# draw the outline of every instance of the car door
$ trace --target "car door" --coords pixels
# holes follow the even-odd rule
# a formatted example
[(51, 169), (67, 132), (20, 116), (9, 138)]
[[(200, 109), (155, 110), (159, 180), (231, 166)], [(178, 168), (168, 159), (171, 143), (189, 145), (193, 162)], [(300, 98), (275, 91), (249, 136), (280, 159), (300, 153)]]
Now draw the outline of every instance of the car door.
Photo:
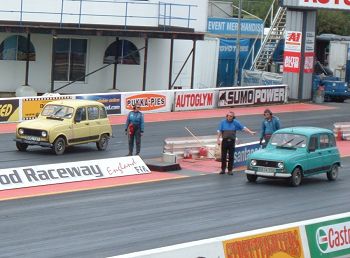
[(324, 155), (323, 151), (320, 149), (319, 142), (319, 134), (315, 134), (310, 137), (308, 147), (308, 161), (304, 170), (304, 176), (307, 176), (312, 174), (319, 173), (323, 168), (325, 163), (323, 159), (324, 159), (323, 155)]
[(76, 112), (75, 114), (74, 121), (72, 126), (73, 136), (69, 141), (70, 144), (74, 144), (86, 141), (89, 139), (90, 131), (89, 127), (90, 125), (88, 120), (87, 119), (87, 111), (86, 107), (79, 107)]
[(329, 171), (331, 167), (335, 160), (337, 160), (337, 155), (338, 151), (336, 147), (334, 135), (327, 133), (322, 133), (324, 134), (320, 134), (320, 151), (322, 152), (323, 160), (324, 164), (323, 171)]
[(97, 106), (89, 106), (87, 109), (88, 119), (89, 123), (90, 135), (89, 140), (92, 141), (96, 141), (99, 139), (101, 122), (99, 118), (99, 107)]

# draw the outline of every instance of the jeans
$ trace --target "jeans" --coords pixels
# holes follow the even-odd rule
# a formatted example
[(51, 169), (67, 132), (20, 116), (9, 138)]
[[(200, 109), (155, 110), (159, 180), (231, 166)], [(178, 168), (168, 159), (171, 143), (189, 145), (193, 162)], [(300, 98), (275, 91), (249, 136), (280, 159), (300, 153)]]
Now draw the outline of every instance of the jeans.
[(136, 142), (136, 154), (138, 154), (140, 153), (141, 143), (141, 132), (140, 128), (138, 128), (133, 132), (135, 133), (131, 135), (130, 134), (128, 138), (129, 146), (129, 154), (133, 154), (134, 142)]

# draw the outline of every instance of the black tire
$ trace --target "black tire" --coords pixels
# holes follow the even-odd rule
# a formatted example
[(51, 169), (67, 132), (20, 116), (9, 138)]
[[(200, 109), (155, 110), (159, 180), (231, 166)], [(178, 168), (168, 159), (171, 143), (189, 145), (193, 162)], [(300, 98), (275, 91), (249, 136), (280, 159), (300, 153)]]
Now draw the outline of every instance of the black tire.
[(253, 183), (256, 182), (258, 177), (256, 175), (246, 174), (246, 175), (248, 181)]
[(302, 180), (302, 174), (301, 169), (297, 167), (293, 170), (292, 175), (290, 179), (290, 184), (295, 187), (300, 185)]
[(337, 164), (333, 164), (330, 171), (328, 172), (327, 173), (327, 177), (329, 181), (335, 181), (337, 179), (338, 175), (339, 166)]
[(54, 151), (56, 155), (60, 155), (64, 154), (66, 147), (66, 143), (64, 138), (62, 137), (58, 137), (55, 141), (53, 147), (53, 151)]
[(24, 152), (27, 150), (28, 146), (28, 144), (24, 143), (16, 142), (16, 146), (19, 151)]
[(324, 101), (327, 102), (331, 102), (333, 100), (332, 97), (328, 96), (330, 95), (325, 95), (324, 97)]
[(100, 151), (102, 151), (106, 150), (109, 142), (109, 136), (106, 134), (102, 134), (98, 142), (96, 142), (97, 149)]

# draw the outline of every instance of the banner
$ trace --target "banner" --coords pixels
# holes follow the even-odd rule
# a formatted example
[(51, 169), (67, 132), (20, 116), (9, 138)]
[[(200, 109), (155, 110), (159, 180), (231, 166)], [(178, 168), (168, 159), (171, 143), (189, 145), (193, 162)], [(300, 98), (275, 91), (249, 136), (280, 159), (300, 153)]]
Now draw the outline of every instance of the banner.
[(301, 53), (302, 33), (298, 31), (287, 31), (286, 34), (284, 52), (284, 72), (296, 73), (300, 73)]
[(28, 167), (23, 167), (7, 169), (0, 169), (0, 190), (12, 189), (64, 183), (75, 182), (98, 179), (132, 175), (146, 174), (151, 172), (147, 166), (139, 156), (131, 156), (129, 157), (125, 157), (105, 159), (76, 162), (52, 164)]
[(77, 94), (76, 99), (80, 99), (97, 101), (104, 104), (108, 115), (121, 114), (121, 94), (103, 94), (99, 95), (78, 95)]
[(174, 111), (192, 110), (207, 109), (211, 109), (215, 107), (215, 98), (214, 100), (215, 95), (214, 90), (206, 91), (200, 91), (196, 90), (198, 91), (179, 91), (175, 92)]
[(262, 148), (258, 141), (256, 142), (248, 143), (244, 144), (240, 144), (236, 145), (235, 151), (234, 154), (234, 165), (237, 167), (242, 166), (246, 166), (247, 164), (247, 159), (248, 155)]
[(29, 120), (34, 119), (41, 113), (42, 109), (48, 102), (61, 99), (72, 99), (75, 97), (71, 96), (64, 96), (58, 95), (60, 96), (43, 97), (39, 97), (23, 98), (22, 101), (22, 120)]
[(15, 122), (19, 121), (19, 99), (0, 99), (0, 122)]
[(336, 257), (349, 257), (350, 253), (350, 216), (345, 218), (337, 219), (338, 220), (326, 221), (322, 222), (305, 226), (310, 252), (311, 257), (327, 258)]
[[(211, 17), (209, 18), (208, 19), (208, 27), (207, 31), (210, 33), (217, 34), (224, 34), (237, 35), (238, 29), (238, 18), (217, 18)], [(263, 33), (263, 21), (259, 19), (241, 19), (241, 35), (251, 35), (249, 36), (262, 35)]]
[(280, 74), (255, 70), (256, 71), (244, 70), (242, 72), (242, 85), (245, 86), (269, 85), (279, 85), (283, 83), (283, 76)]
[(250, 257), (263, 258), (304, 258), (304, 254), (300, 232), (298, 227), (294, 227), (294, 228), (279, 230), (260, 234), (246, 237), (223, 241), (225, 256), (227, 258), (246, 258)]
[(234, 87), (231, 89), (224, 90), (220, 90), (219, 93), (218, 107), (229, 107), (243, 105), (263, 104), (282, 103), (288, 100), (286, 95), (287, 91), (286, 86), (281, 85), (279, 86), (243, 87)]
[(350, 10), (350, 1), (348, 0), (282, 0), (281, 3), (283, 6), (305, 8), (320, 9), (329, 9), (346, 10)]
[(125, 100), (124, 105), (125, 112), (127, 113), (132, 110), (132, 106), (135, 104), (139, 104), (141, 107), (141, 111), (149, 113), (154, 112), (170, 112), (172, 103), (170, 100), (171, 100), (170, 95), (173, 95), (173, 92), (168, 91), (168, 92), (164, 91), (162, 92), (155, 92), (139, 93), (135, 93), (125, 94), (124, 96)]

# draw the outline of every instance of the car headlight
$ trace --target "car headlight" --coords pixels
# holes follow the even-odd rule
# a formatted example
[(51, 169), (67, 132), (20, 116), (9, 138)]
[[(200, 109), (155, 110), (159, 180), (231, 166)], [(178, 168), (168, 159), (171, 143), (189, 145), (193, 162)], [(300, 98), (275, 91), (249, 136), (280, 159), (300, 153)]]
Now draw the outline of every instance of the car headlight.
[(278, 166), (279, 169), (283, 169), (284, 167), (284, 166), (283, 162), (278, 162), (277, 166)]
[(250, 165), (252, 166), (256, 166), (257, 165), (257, 161), (253, 159), (252, 161), (251, 159)]
[(18, 130), (18, 134), (23, 135), (24, 134), (24, 130), (21, 128)]
[(47, 132), (46, 131), (42, 131), (41, 134), (42, 137), (47, 137)]

